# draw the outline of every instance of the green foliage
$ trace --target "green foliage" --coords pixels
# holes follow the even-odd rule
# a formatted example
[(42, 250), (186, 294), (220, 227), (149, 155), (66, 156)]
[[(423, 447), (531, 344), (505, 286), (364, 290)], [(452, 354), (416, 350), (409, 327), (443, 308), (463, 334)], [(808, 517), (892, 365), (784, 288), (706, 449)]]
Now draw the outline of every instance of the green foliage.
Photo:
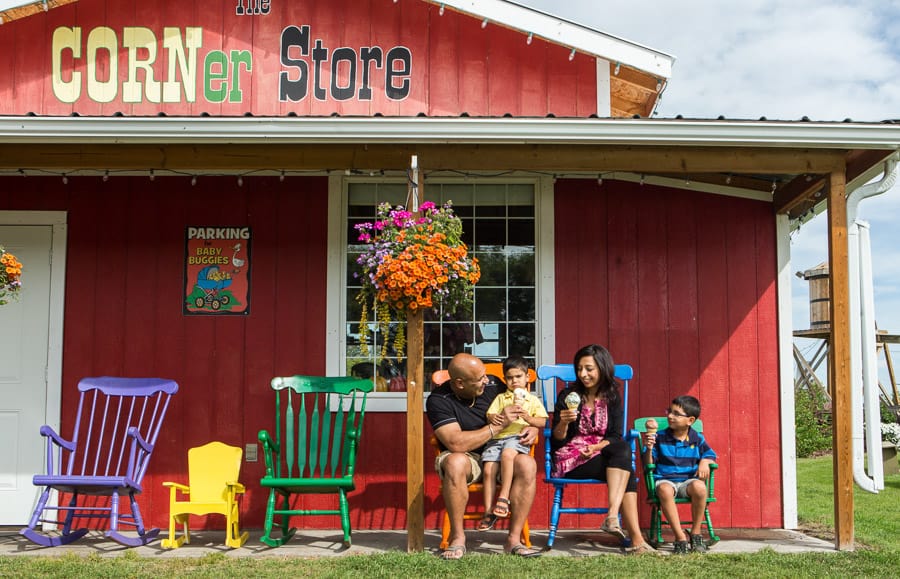
[(823, 410), (825, 406), (825, 399), (822, 393), (803, 388), (797, 388), (795, 392), (795, 418), (796, 450), (797, 456), (802, 458), (809, 457), (818, 452), (831, 449), (831, 430), (828, 415)]

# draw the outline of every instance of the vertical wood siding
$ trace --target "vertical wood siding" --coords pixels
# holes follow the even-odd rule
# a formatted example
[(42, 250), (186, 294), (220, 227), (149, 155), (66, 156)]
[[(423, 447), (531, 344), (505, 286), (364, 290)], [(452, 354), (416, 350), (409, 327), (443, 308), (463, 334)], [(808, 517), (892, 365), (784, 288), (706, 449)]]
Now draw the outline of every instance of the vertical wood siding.
[[(391, 0), (323, 0), (315, 2), (272, 2), (269, 15), (235, 16), (235, 1), (166, 0), (152, 4), (135, 0), (82, 0), (51, 11), (4, 24), (0, 42), (0, 114), (68, 115), (74, 112), (87, 116), (135, 115), (238, 116), (250, 113), (257, 116), (312, 115), (456, 116), (466, 113), (471, 116), (589, 116), (596, 113), (596, 59), (579, 53), (570, 62), (568, 49), (537, 39), (527, 45), (525, 34), (491, 23), (485, 30), (478, 19), (448, 10), (440, 17), (438, 6), (417, 0), (395, 3)], [(312, 55), (304, 57), (310, 68), (309, 95), (297, 102), (279, 100), (279, 75), (285, 71), (296, 80), (297, 69), (281, 66), (281, 34), (285, 27), (310, 25), (311, 46), (320, 37), (330, 57), (322, 66), (322, 87), (331, 85), (331, 59), (334, 49), (341, 48), (381, 47), (385, 61), (389, 50), (397, 46), (407, 47), (412, 53), (411, 92), (404, 100), (392, 100), (385, 95), (385, 63), (380, 70), (371, 65), (372, 100), (349, 99), (341, 102), (329, 96), (323, 101), (312, 96)], [(148, 27), (157, 37), (157, 57), (153, 67), (155, 81), (167, 81), (168, 55), (162, 44), (163, 28), (175, 26), (183, 32), (187, 26), (203, 28), (202, 47), (198, 50), (196, 100), (173, 103), (123, 103), (122, 82), (129, 74), (129, 51), (123, 44), (124, 27)], [(95, 102), (87, 95), (87, 35), (98, 26), (109, 26), (116, 35), (119, 85), (116, 98), (110, 103)], [(212, 102), (204, 97), (204, 57), (213, 50), (230, 55), (232, 51), (251, 51), (253, 71), (242, 73), (240, 87), (243, 94), (240, 102)], [(82, 42), (81, 57), (73, 62), (70, 50), (63, 53), (63, 80), (69, 81), (73, 72), (82, 74), (81, 97), (73, 104), (61, 102), (54, 94), (51, 82), (52, 40), (54, 29), (81, 26)], [(111, 70), (105, 50), (100, 50), (97, 78), (105, 82)], [(347, 71), (339, 68), (338, 86), (348, 87)], [(357, 90), (361, 81), (361, 65), (357, 62)], [(292, 51), (291, 58), (300, 58), (299, 50)], [(144, 81), (141, 70), (136, 80)]]
[[(325, 350), (325, 281), (327, 180), (323, 178), (245, 178), (243, 188), (232, 178), (201, 177), (193, 188), (187, 178), (112, 177), (107, 183), (98, 178), (75, 177), (64, 187), (57, 178), (0, 178), (0, 208), (11, 210), (67, 210), (69, 226), (64, 346), (63, 431), (71, 427), (76, 381), (88, 375), (155, 375), (177, 379), (182, 390), (175, 396), (145, 483), (141, 506), (152, 525), (166, 525), (168, 498), (162, 480), (186, 480), (186, 449), (215, 439), (239, 446), (256, 442), (258, 430), (272, 427), (274, 399), (268, 381), (275, 375), (323, 373)], [(763, 489), (780, 488), (780, 432), (771, 417), (778, 413), (774, 233), (769, 207), (763, 203), (624, 183), (562, 180), (556, 186), (556, 257), (557, 303), (557, 360), (568, 362), (577, 348), (591, 341), (607, 345), (617, 360), (635, 366), (629, 411), (631, 418), (658, 413), (678, 394), (689, 393), (700, 397), (707, 433), (721, 463), (713, 521), (721, 527), (780, 527), (781, 497)], [(187, 225), (249, 225), (252, 229), (252, 313), (248, 316), (182, 316), (184, 232)], [(390, 413), (367, 413), (357, 469), (357, 489), (350, 498), (353, 528), (405, 528), (405, 447), (405, 423)], [(243, 506), (245, 526), (260, 528), (267, 496), (257, 484), (263, 473), (262, 463), (244, 463), (241, 478), (248, 490)], [(437, 528), (443, 504), (431, 465), (432, 449), (423, 441), (426, 469), (426, 527)], [(533, 528), (546, 528), (552, 495), (541, 481), (530, 520)], [(335, 517), (304, 517), (295, 522), (301, 527), (337, 528)], [(561, 521), (566, 528), (597, 526), (597, 517), (566, 517)], [(571, 489), (566, 501), (597, 502), (596, 491)], [(331, 496), (300, 498), (307, 508), (331, 506)], [(207, 524), (220, 529), (222, 521), (213, 516)]]
[[(690, 394), (700, 398), (705, 429), (722, 467), (716, 478), (719, 501), (713, 508), (714, 523), (722, 527), (776, 527), (781, 525), (780, 431), (777, 420), (778, 406), (775, 233), (770, 205), (760, 202), (609, 181), (598, 187), (594, 181), (558, 181), (556, 188), (556, 234), (557, 360), (568, 362), (578, 347), (591, 342), (607, 345), (617, 361), (635, 366), (628, 418), (659, 414), (677, 394)], [(578, 526), (597, 525), (598, 521), (585, 517)]]

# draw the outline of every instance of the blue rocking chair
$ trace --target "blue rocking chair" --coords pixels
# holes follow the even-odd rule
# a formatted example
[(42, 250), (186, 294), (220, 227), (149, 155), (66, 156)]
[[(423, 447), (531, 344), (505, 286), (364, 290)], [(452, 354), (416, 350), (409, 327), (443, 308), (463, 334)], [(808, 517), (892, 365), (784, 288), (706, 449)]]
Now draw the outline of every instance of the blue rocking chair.
[[(563, 497), (566, 487), (572, 485), (605, 485), (606, 481), (598, 479), (579, 479), (555, 478), (551, 476), (552, 460), (551, 441), (552, 433), (550, 420), (544, 431), (545, 447), (545, 482), (552, 485), (555, 489), (551, 513), (550, 528), (546, 549), (551, 550), (558, 528), (560, 514), (608, 514), (608, 507), (563, 507)], [(543, 365), (538, 368), (537, 375), (541, 383), (542, 399), (548, 412), (552, 416), (555, 406), (558, 391), (577, 380), (573, 364), (559, 364), (557, 365)], [(623, 382), (622, 395), (625, 415), (623, 422), (623, 437), (631, 442), (632, 452), (632, 469), (635, 464), (635, 445), (636, 433), (627, 429), (628, 387), (634, 370), (628, 365), (615, 365), (615, 378)]]
[[(42, 546), (57, 546), (70, 543), (84, 536), (89, 528), (73, 528), (75, 519), (108, 518), (107, 537), (126, 546), (146, 545), (157, 537), (159, 529), (145, 529), (136, 498), (142, 491), (141, 485), (172, 395), (178, 391), (178, 385), (174, 381), (156, 378), (93, 377), (82, 379), (78, 385), (80, 396), (72, 440), (65, 440), (46, 424), (39, 431), (47, 439), (46, 460), (46, 474), (33, 476), (33, 485), (44, 487), (29, 523), (20, 533), (30, 540)], [(48, 505), (51, 489), (72, 495), (65, 506)], [(109, 506), (78, 504), (81, 496), (110, 496)], [(39, 523), (63, 524), (59, 536), (45, 534), (35, 529)], [(123, 535), (120, 531), (120, 524), (137, 530), (137, 537)], [(127, 496), (131, 512), (120, 512), (120, 497)], [(57, 511), (57, 518), (44, 518), (44, 511)], [(64, 512), (64, 521), (56, 520)]]

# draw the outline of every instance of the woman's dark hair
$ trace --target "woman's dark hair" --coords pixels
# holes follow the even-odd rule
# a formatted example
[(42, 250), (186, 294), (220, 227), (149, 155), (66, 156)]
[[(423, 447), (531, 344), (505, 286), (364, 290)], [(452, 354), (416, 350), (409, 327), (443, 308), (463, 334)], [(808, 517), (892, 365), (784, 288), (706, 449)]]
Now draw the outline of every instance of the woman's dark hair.
[(577, 392), (583, 396), (585, 393), (585, 387), (577, 376), (577, 367), (580, 359), (589, 356), (593, 358), (600, 371), (600, 382), (598, 388), (598, 394), (605, 398), (610, 405), (614, 406), (618, 404), (620, 399), (618, 384), (614, 377), (615, 369), (615, 365), (612, 357), (608, 350), (602, 346), (591, 344), (580, 349), (576, 352), (573, 362), (573, 366), (576, 372), (576, 381), (574, 387)]

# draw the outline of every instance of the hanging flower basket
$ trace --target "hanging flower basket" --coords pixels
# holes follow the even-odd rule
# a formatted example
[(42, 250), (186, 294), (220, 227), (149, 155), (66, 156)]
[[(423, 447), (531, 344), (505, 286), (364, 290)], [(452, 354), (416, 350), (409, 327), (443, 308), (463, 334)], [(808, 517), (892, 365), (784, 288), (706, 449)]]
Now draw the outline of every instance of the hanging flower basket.
[(13, 254), (6, 251), (3, 246), (0, 246), (0, 306), (5, 305), (10, 302), (8, 298), (14, 299), (18, 299), (21, 288), (21, 281), (22, 265)]
[[(428, 308), (443, 309), (444, 315), (451, 315), (472, 305), (474, 285), (481, 278), (477, 259), (469, 255), (467, 246), (462, 240), (462, 223), (454, 213), (450, 201), (440, 208), (430, 201), (419, 206), (421, 215), (417, 217), (400, 206), (393, 208), (387, 203), (379, 204), (376, 221), (356, 225), (360, 241), (366, 244), (366, 248), (356, 261), (363, 268), (359, 280), (362, 286), (357, 298), (362, 308), (360, 323), (360, 341), (364, 355), (368, 354), (368, 320), (370, 304), (380, 329), (386, 337), (391, 320), (403, 317), (409, 312)], [(405, 349), (405, 337), (401, 327), (394, 340), (394, 348), (401, 356)], [(388, 343), (382, 344), (382, 357), (386, 355)]]

